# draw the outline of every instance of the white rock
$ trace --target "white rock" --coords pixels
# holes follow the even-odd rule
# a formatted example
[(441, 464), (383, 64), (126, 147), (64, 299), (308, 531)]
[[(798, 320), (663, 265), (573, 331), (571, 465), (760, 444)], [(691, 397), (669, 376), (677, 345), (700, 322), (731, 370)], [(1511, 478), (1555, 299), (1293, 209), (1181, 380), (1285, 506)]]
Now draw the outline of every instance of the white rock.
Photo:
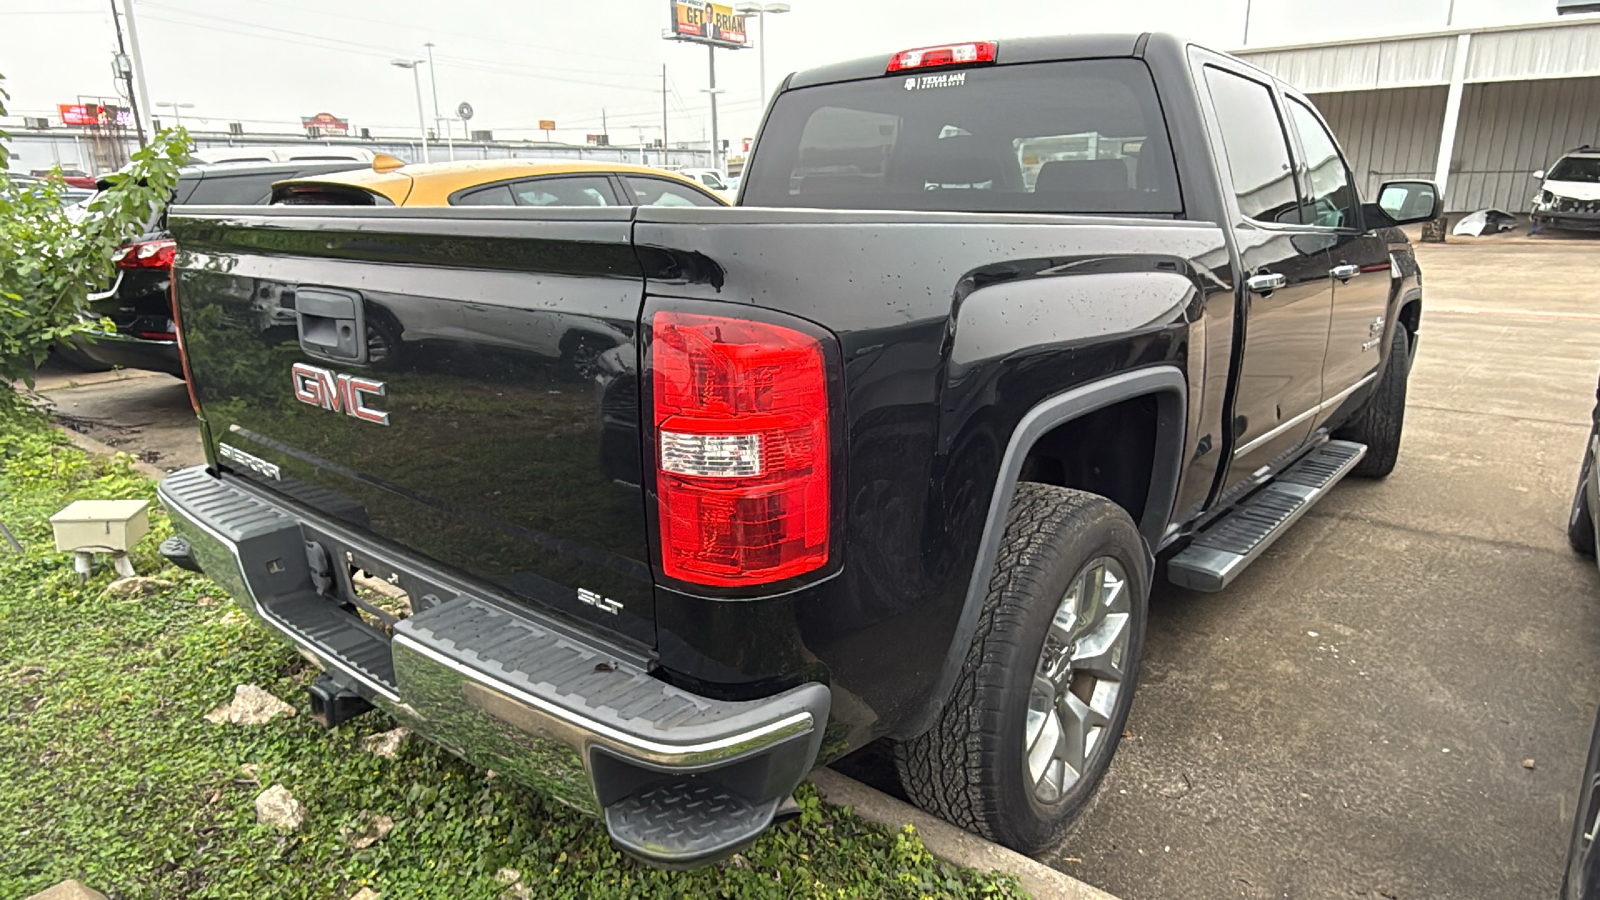
[(298, 830), (304, 823), (305, 815), (305, 807), (292, 794), (289, 790), (280, 784), (274, 784), (256, 797), (255, 804), (258, 822), (288, 831)]
[(234, 700), (229, 704), (221, 706), (205, 715), (206, 720), (214, 724), (230, 723), (244, 725), (256, 725), (265, 723), (281, 715), (292, 716), (296, 714), (295, 708), (255, 685), (238, 685), (236, 689)]
[(362, 740), (362, 749), (366, 752), (388, 759), (394, 759), (400, 748), (410, 734), (409, 728), (398, 727), (392, 730), (371, 735)]
[(359, 891), (350, 898), (350, 900), (379, 900), (381, 895), (369, 887), (362, 887)]

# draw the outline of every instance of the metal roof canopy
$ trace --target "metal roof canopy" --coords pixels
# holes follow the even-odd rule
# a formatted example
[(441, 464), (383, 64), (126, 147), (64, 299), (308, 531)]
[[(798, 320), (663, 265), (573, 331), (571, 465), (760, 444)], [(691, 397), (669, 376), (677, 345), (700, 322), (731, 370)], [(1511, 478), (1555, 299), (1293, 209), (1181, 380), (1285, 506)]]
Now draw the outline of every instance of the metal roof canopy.
[(1235, 54), (1310, 95), (1440, 86), (1448, 86), (1433, 178), (1442, 192), (1448, 187), (1466, 85), (1596, 77), (1600, 75), (1600, 19), (1581, 19), (1489, 28), (1461, 29), (1419, 34), (1240, 50)]
[(1429, 86), (1451, 84), (1457, 48), (1466, 49), (1465, 83), (1600, 76), (1600, 19), (1583, 19), (1487, 28), (1459, 29), (1418, 34), (1237, 50), (1233, 53), (1307, 93), (1318, 93)]

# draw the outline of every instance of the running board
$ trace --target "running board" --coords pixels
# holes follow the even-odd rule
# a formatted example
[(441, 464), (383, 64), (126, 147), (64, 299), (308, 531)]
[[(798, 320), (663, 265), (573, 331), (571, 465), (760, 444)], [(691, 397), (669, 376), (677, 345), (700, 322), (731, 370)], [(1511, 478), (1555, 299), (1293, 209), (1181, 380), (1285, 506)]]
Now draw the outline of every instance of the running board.
[(1366, 445), (1333, 439), (1309, 454), (1198, 536), (1167, 563), (1167, 577), (1174, 585), (1211, 593), (1222, 590), (1365, 457)]

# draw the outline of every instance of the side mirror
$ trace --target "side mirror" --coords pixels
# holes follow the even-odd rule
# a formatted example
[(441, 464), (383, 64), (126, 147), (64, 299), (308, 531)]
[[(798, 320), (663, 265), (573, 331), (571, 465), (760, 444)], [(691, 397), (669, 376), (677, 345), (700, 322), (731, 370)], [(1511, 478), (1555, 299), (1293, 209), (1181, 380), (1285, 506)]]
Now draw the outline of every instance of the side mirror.
[(1533, 172), (1531, 176), (1534, 180), (1543, 181), (1546, 176), (1545, 170), (1541, 169)]
[(1442, 209), (1442, 197), (1435, 183), (1425, 181), (1395, 181), (1382, 183), (1379, 188), (1376, 205), (1395, 226), (1433, 220), (1438, 217)]

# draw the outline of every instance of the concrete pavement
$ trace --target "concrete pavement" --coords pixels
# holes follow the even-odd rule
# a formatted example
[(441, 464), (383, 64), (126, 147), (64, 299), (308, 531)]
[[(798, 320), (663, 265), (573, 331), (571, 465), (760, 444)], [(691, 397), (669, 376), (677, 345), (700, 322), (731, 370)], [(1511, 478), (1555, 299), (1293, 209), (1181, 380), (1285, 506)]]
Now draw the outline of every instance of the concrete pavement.
[(1421, 249), (1426, 293), (1420, 356), (1412, 373), (1405, 440), (1396, 472), (1384, 482), (1345, 481), (1226, 592), (1207, 596), (1163, 587), (1153, 599), (1144, 675), (1125, 742), (1094, 804), (1047, 862), (1127, 900), (1234, 898), (1467, 898), (1554, 897), (1595, 706), (1600, 700), (1600, 572), (1566, 548), (1564, 528), (1600, 367), (1600, 309), (1589, 289), (1600, 277), (1600, 248), (1592, 243), (1489, 245), (1455, 243)]

